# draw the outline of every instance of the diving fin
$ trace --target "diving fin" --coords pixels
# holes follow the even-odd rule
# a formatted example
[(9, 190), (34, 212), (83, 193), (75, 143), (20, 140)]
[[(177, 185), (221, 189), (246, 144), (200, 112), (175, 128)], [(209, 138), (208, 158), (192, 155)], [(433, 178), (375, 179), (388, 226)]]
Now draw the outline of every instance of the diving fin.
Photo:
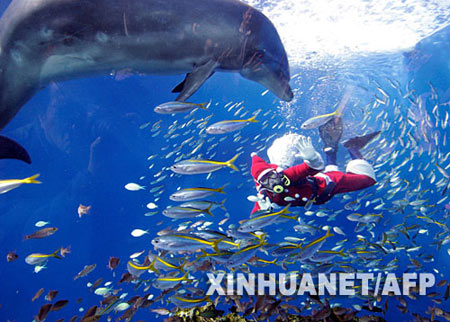
[(346, 147), (352, 159), (363, 159), (363, 157), (360, 151), (363, 148), (375, 137), (379, 135), (382, 131), (378, 131), (362, 136), (357, 136), (349, 139), (343, 142), (344, 147)]
[(337, 151), (338, 144), (342, 136), (343, 130), (343, 122), (341, 117), (334, 117), (324, 124), (319, 127), (319, 131), (321, 139), (324, 143), (324, 149), (329, 148)]
[(192, 72), (188, 73), (183, 81), (175, 87), (172, 91), (173, 93), (178, 92), (180, 93), (176, 99), (176, 101), (184, 101), (194, 94), (207, 79), (213, 75), (215, 69), (220, 65), (216, 61), (210, 60), (202, 65), (195, 66)]
[(363, 148), (374, 138), (381, 133), (381, 131), (377, 131), (363, 136), (357, 136), (349, 139), (343, 142), (344, 148), (345, 146), (348, 150), (350, 148), (354, 149), (359, 150)]
[(326, 156), (326, 165), (337, 165), (337, 158), (338, 144), (342, 136), (343, 130), (343, 122), (341, 116), (335, 116), (327, 122), (319, 127), (319, 131), (321, 139), (324, 143), (324, 147), (323, 151), (325, 152)]
[(6, 137), (0, 135), (0, 159), (15, 159), (23, 161), (29, 164), (31, 164), (31, 159), (27, 151), (19, 144), (13, 140)]

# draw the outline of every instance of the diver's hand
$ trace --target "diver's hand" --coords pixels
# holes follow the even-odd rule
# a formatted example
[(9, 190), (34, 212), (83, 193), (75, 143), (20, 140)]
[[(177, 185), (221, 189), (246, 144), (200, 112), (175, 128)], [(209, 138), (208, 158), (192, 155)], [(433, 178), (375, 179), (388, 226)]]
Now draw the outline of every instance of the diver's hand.
[(312, 158), (314, 158), (316, 151), (312, 145), (311, 138), (309, 137), (301, 136), (296, 146), (298, 151), (296, 155), (296, 157), (300, 157), (304, 160), (308, 160)]
[(260, 208), (260, 210), (267, 210), (271, 208), (271, 202), (267, 196), (265, 199), (262, 199), (258, 201), (258, 204)]
[(257, 153), (255, 152), (253, 152), (249, 155), (252, 157), (257, 155)]
[(307, 165), (312, 168), (318, 170), (322, 170), (324, 167), (324, 162), (321, 156), (315, 149), (312, 144), (310, 137), (302, 136), (296, 146), (298, 151), (296, 157), (302, 158)]

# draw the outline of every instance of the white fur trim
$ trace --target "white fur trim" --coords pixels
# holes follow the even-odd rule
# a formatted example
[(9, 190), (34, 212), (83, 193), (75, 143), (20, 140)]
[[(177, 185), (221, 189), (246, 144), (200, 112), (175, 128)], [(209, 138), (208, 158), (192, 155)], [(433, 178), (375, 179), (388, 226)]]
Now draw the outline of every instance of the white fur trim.
[(327, 185), (332, 181), (330, 177), (324, 173), (321, 172), (317, 174), (313, 177), (321, 177), (325, 179)]
[(356, 160), (352, 160), (347, 164), (346, 171), (346, 172), (356, 174), (365, 175), (373, 179), (373, 180), (377, 180), (376, 179), (375, 173), (373, 168), (366, 160), (360, 159), (354, 159)]
[(339, 169), (337, 165), (327, 165), (324, 170), (323, 172), (325, 173), (328, 172), (339, 171)]
[(266, 169), (261, 172), (257, 178), (257, 182), (259, 182), (263, 176), (271, 171), (272, 171), (276, 170), (274, 169), (270, 167)]

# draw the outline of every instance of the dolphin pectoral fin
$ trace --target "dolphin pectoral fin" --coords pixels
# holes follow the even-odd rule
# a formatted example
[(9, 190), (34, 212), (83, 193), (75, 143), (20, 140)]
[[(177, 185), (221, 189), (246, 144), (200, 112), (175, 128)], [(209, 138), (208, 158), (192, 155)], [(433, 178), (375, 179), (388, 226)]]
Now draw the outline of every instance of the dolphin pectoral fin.
[(180, 93), (183, 89), (185, 85), (186, 81), (189, 77), (190, 73), (188, 73), (183, 81), (179, 83), (176, 87), (173, 88), (171, 92), (174, 93)]
[(172, 90), (172, 92), (181, 92), (176, 99), (176, 101), (184, 101), (194, 94), (207, 79), (213, 75), (215, 69), (220, 65), (214, 60), (210, 60), (202, 65), (195, 66), (192, 72), (187, 74), (185, 79)]
[[(185, 79), (181, 82), (175, 87), (173, 88), (171, 92), (174, 93), (178, 93), (182, 92), (183, 89), (185, 85), (187, 79), (190, 77), (191, 73), (187, 73)], [(207, 79), (213, 75), (214, 73), (213, 71), (207, 78)]]
[(31, 159), (27, 151), (19, 144), (13, 140), (6, 137), (0, 135), (0, 159), (15, 159), (23, 161), (29, 164), (31, 164)]

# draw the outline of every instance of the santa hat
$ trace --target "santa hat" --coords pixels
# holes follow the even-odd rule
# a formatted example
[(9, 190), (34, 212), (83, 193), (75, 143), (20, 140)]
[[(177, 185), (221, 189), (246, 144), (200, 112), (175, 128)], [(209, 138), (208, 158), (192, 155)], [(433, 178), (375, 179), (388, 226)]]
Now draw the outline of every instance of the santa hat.
[(271, 164), (269, 164), (263, 160), (263, 159), (256, 155), (255, 154), (252, 158), (252, 162), (251, 173), (256, 182), (260, 183), (259, 182), (263, 176), (269, 172), (275, 170), (276, 172), (277, 168), (277, 165)]

